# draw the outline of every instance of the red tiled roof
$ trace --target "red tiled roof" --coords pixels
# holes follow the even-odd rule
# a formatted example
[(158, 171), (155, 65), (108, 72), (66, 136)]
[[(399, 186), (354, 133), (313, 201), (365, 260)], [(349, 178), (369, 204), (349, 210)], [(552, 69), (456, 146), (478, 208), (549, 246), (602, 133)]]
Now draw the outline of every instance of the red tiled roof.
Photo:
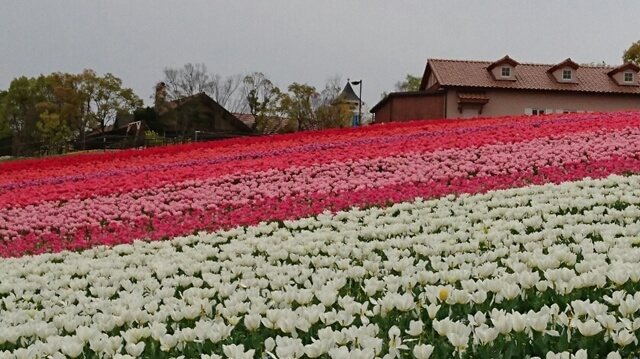
[(493, 63), (488, 61), (448, 60), (438, 59), (429, 59), (422, 84), (426, 85), (430, 73), (434, 74), (440, 87), (493, 88), (568, 91), (626, 94), (640, 94), (640, 86), (620, 86), (608, 74), (615, 68), (606, 66), (579, 66), (575, 71), (575, 83), (558, 83), (548, 71), (558, 64), (534, 64), (520, 63), (514, 68), (516, 81), (500, 81), (493, 78), (491, 73), (487, 68)]

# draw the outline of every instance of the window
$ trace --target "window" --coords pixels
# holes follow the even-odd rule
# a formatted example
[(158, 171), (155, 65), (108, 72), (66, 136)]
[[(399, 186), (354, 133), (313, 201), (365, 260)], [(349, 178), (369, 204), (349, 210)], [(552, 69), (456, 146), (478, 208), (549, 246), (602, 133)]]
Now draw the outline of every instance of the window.
[(532, 109), (532, 115), (543, 115), (545, 114), (545, 110), (543, 109)]
[(501, 70), (501, 76), (504, 77), (511, 77), (511, 68), (509, 67), (502, 67)]
[(624, 75), (624, 82), (627, 83), (632, 83), (634, 81), (634, 77), (632, 72), (625, 72)]
[(562, 79), (565, 80), (571, 80), (572, 78), (572, 71), (570, 70), (563, 70), (562, 73)]

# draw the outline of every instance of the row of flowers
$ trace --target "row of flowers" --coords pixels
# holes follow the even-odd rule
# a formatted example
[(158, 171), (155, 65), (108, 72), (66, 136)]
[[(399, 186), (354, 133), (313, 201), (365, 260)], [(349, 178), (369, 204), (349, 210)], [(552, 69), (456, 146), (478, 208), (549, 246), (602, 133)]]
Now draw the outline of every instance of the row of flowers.
[(243, 357), (312, 358), (478, 357), (533, 358), (628, 358), (640, 353), (640, 266), (640, 175), (612, 175), (605, 178), (539, 185), (473, 194), (449, 195), (436, 199), (421, 199), (389, 205), (322, 213), (295, 220), (272, 221), (165, 241), (137, 241), (132, 244), (1, 260), (0, 305), (0, 356), (14, 358), (41, 357)]
[[(497, 126), (518, 126), (525, 123), (538, 123), (538, 120), (528, 117), (517, 118), (490, 118), (467, 121), (444, 120), (415, 123), (398, 123), (354, 129), (327, 130), (320, 132), (302, 132), (291, 135), (227, 140), (221, 143), (204, 143), (195, 145), (179, 146), (146, 150), (143, 155), (136, 151), (124, 151), (106, 154), (95, 154), (42, 160), (30, 160), (0, 165), (0, 186), (21, 181), (44, 178), (93, 173), (108, 170), (135, 167), (142, 167), (150, 163), (174, 163), (209, 158), (213, 156), (223, 157), (249, 153), (271, 153), (291, 147), (318, 146), (347, 142), (357, 139), (371, 140), (372, 139), (391, 138), (423, 132), (432, 132), (447, 133), (453, 131), (458, 132), (471, 129), (476, 132), (479, 127), (490, 128)], [(612, 116), (605, 114), (594, 114), (582, 120), (599, 120), (606, 122), (623, 114)], [(563, 115), (556, 118), (571, 121), (576, 121), (570, 116)], [(35, 165), (41, 170), (36, 174), (32, 170)]]
[[(618, 130), (603, 130), (551, 136), (515, 142), (430, 150), (424, 150), (420, 144), (429, 142), (423, 137), (412, 139), (411, 145), (393, 143), (404, 152), (390, 157), (387, 141), (371, 142), (367, 148), (370, 158), (331, 158), (325, 150), (327, 163), (296, 165), (296, 161), (283, 163), (283, 156), (262, 159), (262, 166), (272, 169), (235, 172), (230, 170), (232, 162), (185, 167), (164, 174), (159, 170), (151, 172), (161, 177), (172, 176), (175, 182), (158, 187), (147, 187), (98, 196), (99, 188), (114, 188), (114, 181), (146, 182), (137, 175), (115, 175), (59, 185), (57, 192), (45, 185), (39, 188), (32, 186), (3, 193), (4, 207), (0, 208), (0, 236), (5, 240), (0, 246), (0, 256), (12, 256), (82, 248), (98, 244), (128, 243), (139, 238), (161, 239), (206, 230), (255, 224), (261, 221), (291, 219), (328, 210), (343, 210), (355, 205), (369, 205), (408, 200), (417, 197), (437, 197), (451, 193), (470, 193), (527, 184), (566, 181), (588, 176), (598, 178), (614, 173), (640, 172), (640, 127), (629, 127)], [(186, 179), (193, 172), (208, 173), (213, 177), (202, 179)], [(12, 203), (13, 198), (29, 198), (31, 202), (25, 206)], [(526, 134), (524, 124), (517, 127)]]
[(467, 150), (412, 153), (396, 157), (387, 157), (308, 167), (291, 167), (282, 171), (274, 170), (223, 176), (203, 181), (193, 180), (157, 188), (151, 188), (115, 195), (53, 201), (23, 207), (5, 208), (0, 216), (4, 218), (0, 233), (6, 244), (0, 252), (4, 256), (84, 247), (97, 244), (113, 244), (115, 239), (160, 238), (191, 233), (195, 230), (207, 230), (254, 224), (264, 220), (289, 219), (328, 210), (343, 210), (355, 204), (381, 204), (388, 201), (409, 200), (417, 196), (438, 197), (452, 192), (467, 193), (510, 186), (514, 184), (572, 180), (586, 176), (599, 177), (626, 171), (640, 172), (640, 129), (602, 134), (589, 133), (556, 140), (539, 140), (514, 144), (486, 146)]
[[(244, 147), (227, 143), (204, 144), (212, 148), (199, 148), (205, 145), (185, 147), (169, 147), (160, 157), (157, 150), (138, 151), (139, 157), (127, 157), (127, 162), (111, 161), (113, 154), (103, 155), (101, 161), (65, 166), (53, 166), (54, 174), (47, 170), (48, 161), (31, 165), (21, 170), (13, 169), (9, 166), (0, 166), (0, 189), (14, 190), (23, 188), (49, 186), (40, 191), (44, 194), (50, 191), (59, 192), (57, 185), (80, 180), (84, 182), (97, 177), (111, 177), (112, 191), (131, 184), (127, 181), (118, 180), (124, 176), (145, 174), (144, 178), (136, 177), (147, 186), (156, 186), (185, 178), (208, 178), (231, 172), (267, 170), (275, 165), (279, 169), (285, 168), (291, 164), (297, 166), (326, 163), (357, 158), (372, 158), (371, 149), (385, 148), (387, 156), (401, 155), (407, 151), (427, 151), (481, 146), (531, 140), (553, 136), (560, 136), (592, 131), (617, 130), (627, 127), (639, 127), (640, 119), (627, 114), (620, 114), (616, 117), (601, 114), (590, 118), (567, 118), (561, 117), (534, 122), (518, 118), (511, 122), (489, 125), (477, 121), (471, 129), (468, 123), (461, 121), (455, 129), (446, 129), (451, 125), (435, 130), (428, 130), (419, 122), (414, 122), (412, 126), (395, 126), (404, 129), (403, 133), (391, 135), (388, 127), (377, 127), (377, 132), (369, 131), (367, 136), (357, 132), (348, 140), (336, 135), (332, 142), (322, 141), (311, 143), (292, 141), (298, 135), (276, 137), (263, 142), (273, 146), (266, 151), (248, 140)], [(198, 165), (214, 165), (215, 172), (202, 171), (198, 174), (193, 172), (185, 173), (184, 168), (202, 168)], [(264, 160), (284, 155), (288, 158), (287, 162), (265, 164)], [(148, 176), (148, 172), (163, 172), (165, 176)], [(0, 197), (0, 203), (4, 203), (8, 196)], [(12, 193), (12, 198), (21, 197), (18, 193)], [(328, 136), (323, 132), (320, 138)], [(90, 160), (96, 156), (87, 156)], [(211, 170), (211, 166), (202, 169)], [(32, 171), (35, 166), (39, 171)], [(41, 196), (35, 196), (39, 201)]]

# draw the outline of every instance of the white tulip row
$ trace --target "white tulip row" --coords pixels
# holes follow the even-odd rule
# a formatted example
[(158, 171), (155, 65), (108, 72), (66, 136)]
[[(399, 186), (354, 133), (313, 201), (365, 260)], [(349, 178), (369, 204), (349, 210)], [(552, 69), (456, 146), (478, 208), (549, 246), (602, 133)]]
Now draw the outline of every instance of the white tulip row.
[[(385, 208), (357, 209), (281, 223), (270, 223), (160, 242), (137, 242), (131, 245), (0, 260), (0, 357), (18, 358), (56, 356), (79, 357), (86, 349), (102, 357), (142, 355), (155, 342), (157, 352), (181, 351), (190, 345), (206, 349), (205, 342), (223, 349), (219, 352), (203, 354), (240, 357), (268, 351), (279, 357), (368, 357), (410, 355), (426, 359), (434, 351), (430, 341), (439, 338), (460, 352), (474, 350), (522, 333), (533, 339), (539, 335), (589, 338), (605, 333), (604, 340), (620, 348), (638, 345), (637, 335), (640, 324), (640, 294), (629, 291), (640, 281), (640, 176), (612, 176), (605, 179), (539, 186), (398, 204)], [(266, 332), (277, 334), (255, 346), (246, 338)], [(597, 290), (605, 294), (595, 299), (572, 298), (573, 294)], [(536, 300), (544, 302), (536, 310), (520, 310), (520, 304)], [(566, 306), (546, 301), (566, 297)], [(405, 323), (395, 323), (394, 316), (412, 318)]]

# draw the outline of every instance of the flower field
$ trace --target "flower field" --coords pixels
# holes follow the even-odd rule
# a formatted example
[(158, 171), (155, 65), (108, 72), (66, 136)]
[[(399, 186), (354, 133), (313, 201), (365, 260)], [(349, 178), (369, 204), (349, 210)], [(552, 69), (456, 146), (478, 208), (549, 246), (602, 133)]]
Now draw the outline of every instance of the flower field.
[(218, 358), (453, 358), (633, 358), (640, 353), (640, 112), (619, 112), (412, 122), (111, 153), (0, 163), (0, 358)]

